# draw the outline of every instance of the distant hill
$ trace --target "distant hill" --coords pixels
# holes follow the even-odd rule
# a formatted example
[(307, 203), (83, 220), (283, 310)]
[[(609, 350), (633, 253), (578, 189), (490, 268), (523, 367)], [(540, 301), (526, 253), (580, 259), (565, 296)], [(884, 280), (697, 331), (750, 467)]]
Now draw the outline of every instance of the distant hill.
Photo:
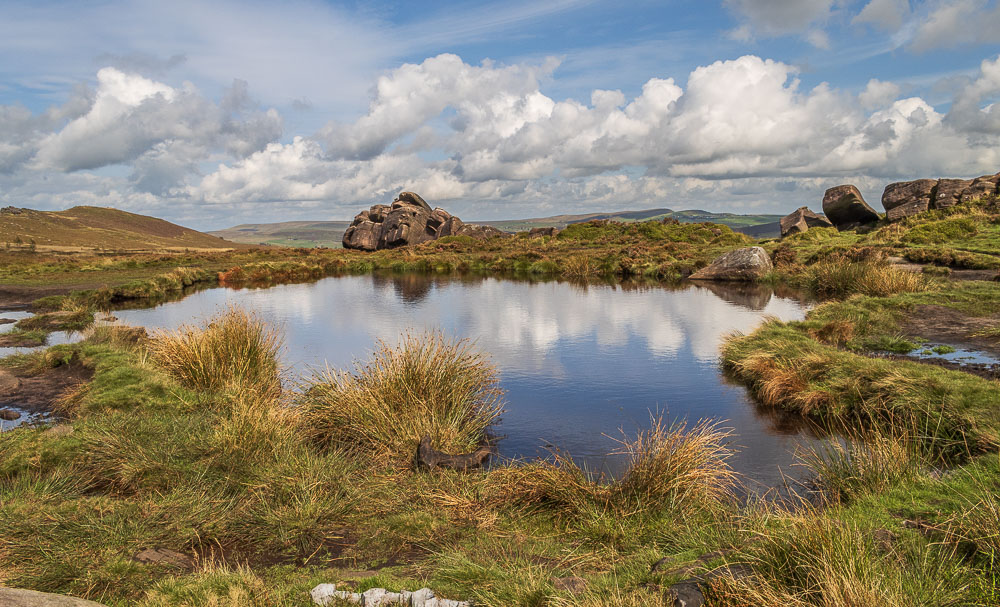
[[(781, 215), (741, 215), (729, 213), (715, 213), (698, 210), (674, 211), (667, 208), (659, 208), (637, 211), (626, 211), (607, 213), (570, 214), (536, 218), (469, 222), (495, 227), (506, 232), (517, 232), (539, 227), (552, 227), (563, 228), (570, 224), (599, 219), (628, 222), (674, 218), (682, 222), (701, 222), (708, 221), (725, 225), (755, 237), (776, 237), (781, 233), (778, 224)], [(346, 221), (294, 221), (268, 224), (244, 224), (208, 233), (235, 242), (254, 244), (269, 244), (285, 246), (312, 247), (323, 246), (333, 248), (340, 247), (343, 235), (350, 223)]]
[(0, 246), (25, 248), (33, 245), (39, 250), (63, 250), (106, 249), (136, 251), (165, 250), (195, 250), (247, 248), (246, 245), (226, 241), (218, 237), (180, 226), (161, 219), (104, 207), (78, 206), (64, 211), (54, 212), (8, 207), (0, 210)]
[(295, 247), (319, 247), (340, 248), (342, 242), (343, 234), (350, 225), (350, 221), (292, 221), (288, 222), (255, 224), (242, 224), (226, 229), (208, 232), (210, 234), (234, 242), (250, 244), (265, 244)]

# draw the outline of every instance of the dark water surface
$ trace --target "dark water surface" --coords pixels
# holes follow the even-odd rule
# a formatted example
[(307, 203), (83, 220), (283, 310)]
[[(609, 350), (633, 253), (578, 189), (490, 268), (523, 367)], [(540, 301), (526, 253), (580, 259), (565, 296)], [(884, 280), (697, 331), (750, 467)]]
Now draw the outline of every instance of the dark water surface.
[(349, 368), (370, 354), (379, 338), (394, 344), (405, 331), (443, 330), (447, 335), (471, 338), (498, 366), (508, 405), (497, 433), (507, 437), (498, 443), (502, 457), (532, 457), (545, 454), (547, 445), (561, 448), (591, 469), (616, 473), (621, 460), (606, 455), (617, 447), (614, 438), (649, 426), (651, 412), (659, 411), (672, 420), (717, 419), (736, 430), (739, 452), (732, 464), (755, 484), (780, 485), (781, 473), (796, 475), (793, 454), (797, 446), (819, 441), (788, 420), (778, 420), (758, 410), (744, 388), (725, 380), (719, 365), (720, 340), (732, 330), (750, 331), (767, 315), (787, 320), (803, 318), (805, 307), (796, 299), (774, 295), (769, 288), (717, 284), (676, 286), (578, 285), (562, 282), (523, 282), (490, 278), (446, 279), (415, 275), (390, 276), (366, 275), (323, 279), (316, 283), (279, 286), (258, 290), (210, 289), (150, 309), (115, 311), (121, 322), (155, 328), (171, 328), (202, 321), (234, 303), (254, 310), (284, 330), (286, 362), (298, 376), (322, 367)]

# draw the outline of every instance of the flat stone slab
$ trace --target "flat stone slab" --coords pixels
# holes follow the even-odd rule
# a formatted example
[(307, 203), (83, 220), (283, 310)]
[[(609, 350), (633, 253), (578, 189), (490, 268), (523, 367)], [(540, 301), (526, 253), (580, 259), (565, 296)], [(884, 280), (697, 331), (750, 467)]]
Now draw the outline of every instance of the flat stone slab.
[(5, 607), (106, 607), (99, 603), (75, 597), (46, 593), (23, 589), (0, 588), (0, 606)]

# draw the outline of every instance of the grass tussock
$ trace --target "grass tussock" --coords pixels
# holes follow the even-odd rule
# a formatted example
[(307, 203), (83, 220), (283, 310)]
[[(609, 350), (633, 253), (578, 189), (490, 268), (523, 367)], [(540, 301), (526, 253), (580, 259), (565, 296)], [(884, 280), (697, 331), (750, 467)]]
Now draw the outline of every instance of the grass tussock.
[(150, 351), (156, 362), (184, 385), (192, 389), (220, 392), (228, 388), (238, 391), (273, 396), (279, 394), (281, 389), (278, 355), (281, 345), (280, 334), (252, 313), (233, 307), (212, 321), (200, 327), (185, 326), (175, 331), (167, 331), (157, 334), (150, 344)]
[(419, 335), (407, 334), (396, 348), (381, 342), (369, 361), (359, 366), (354, 372), (328, 370), (316, 376), (300, 399), (300, 409), (303, 428), (316, 443), (337, 450), (362, 451), (379, 459), (400, 461), (412, 458), (420, 438), (429, 435), (435, 448), (451, 453), (472, 452), (486, 437), (486, 433), (502, 412), (503, 402), (496, 369), (486, 356), (476, 351), (468, 340), (451, 340), (439, 332)]
[(730, 447), (731, 431), (714, 422), (702, 420), (689, 429), (684, 422), (668, 424), (659, 416), (653, 418), (650, 428), (641, 431), (633, 438), (622, 438), (616, 454), (626, 456), (626, 467), (622, 477), (607, 483), (582, 469), (567, 455), (557, 452), (547, 461), (507, 468), (494, 472), (495, 490), (502, 500), (515, 502), (519, 507), (531, 512), (543, 511), (571, 518), (612, 512), (615, 517), (658, 516), (668, 513), (675, 517), (686, 518), (701, 513), (716, 511), (732, 499), (737, 476), (728, 463), (733, 453)]
[(819, 295), (830, 297), (844, 297), (858, 293), (871, 296), (885, 296), (901, 293), (917, 292), (928, 290), (931, 284), (926, 276), (904, 270), (880, 262), (854, 262), (841, 260), (817, 263), (809, 268), (805, 278), (806, 287)]
[(821, 447), (812, 447), (799, 454), (800, 461), (812, 474), (814, 484), (822, 493), (825, 500), (835, 503), (846, 503), (861, 496), (882, 492), (905, 481), (914, 479), (927, 464), (928, 457), (920, 451), (920, 443), (907, 432), (892, 434), (880, 432), (855, 433), (848, 441), (829, 441)]
[(852, 607), (871, 606), (900, 607), (955, 607), (974, 604), (965, 567), (953, 547), (920, 543), (895, 542), (854, 524), (814, 515), (786, 519), (784, 525), (761, 532), (742, 551), (740, 564), (754, 572), (752, 576), (724, 575), (713, 582), (713, 604), (728, 607), (756, 605), (799, 607)]

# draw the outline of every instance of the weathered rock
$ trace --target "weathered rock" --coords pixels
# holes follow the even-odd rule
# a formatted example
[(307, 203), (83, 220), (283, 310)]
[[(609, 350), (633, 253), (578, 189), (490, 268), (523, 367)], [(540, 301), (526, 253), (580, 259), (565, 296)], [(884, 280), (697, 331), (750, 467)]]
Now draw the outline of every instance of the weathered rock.
[(424, 436), (419, 443), (416, 456), (416, 465), (418, 469), (428, 469), (443, 468), (462, 471), (480, 467), (493, 451), (489, 445), (483, 445), (473, 452), (464, 454), (452, 455), (434, 449), (431, 445), (431, 440), (429, 436)]
[(17, 321), (16, 319), (4, 318), (0, 318), (0, 325), (2, 325), (16, 323)]
[(766, 251), (760, 247), (749, 247), (732, 251), (721, 256), (715, 260), (708, 266), (699, 270), (689, 277), (693, 280), (718, 280), (751, 281), (757, 280), (773, 269), (773, 265)]
[(538, 227), (529, 229), (528, 236), (532, 238), (537, 237), (550, 236), (554, 236), (558, 233), (558, 229), (554, 227)]
[(509, 237), (511, 235), (492, 226), (473, 224), (465, 224), (455, 235), (468, 236), (477, 240), (485, 240), (496, 237)]
[(0, 369), (0, 397), (9, 396), (14, 394), (21, 388), (21, 380), (15, 376), (7, 369)]
[(780, 220), (781, 237), (783, 238), (788, 235), (807, 231), (811, 227), (833, 227), (833, 224), (824, 216), (814, 213), (806, 207), (801, 207)]
[(552, 577), (551, 581), (556, 590), (564, 591), (574, 595), (580, 594), (585, 591), (588, 585), (587, 580), (578, 576), (568, 576), (566, 577)]
[(929, 210), (931, 206), (932, 196), (938, 180), (928, 179), (921, 179), (913, 181), (892, 183), (885, 188), (882, 197), (882, 204), (886, 211), (888, 220), (894, 221)]
[(0, 420), (9, 421), (13, 421), (19, 419), (21, 416), (21, 414), (14, 410), (9, 408), (2, 408), (0, 411)]
[(470, 607), (470, 602), (437, 598), (429, 588), (424, 588), (412, 592), (405, 590), (398, 592), (390, 592), (382, 588), (373, 588), (361, 593), (337, 590), (335, 584), (319, 584), (311, 590), (310, 594), (314, 603), (321, 606), (329, 605), (341, 601), (368, 607), (387, 605), (402, 605), (412, 607)]
[(147, 564), (167, 565), (185, 569), (191, 569), (194, 565), (194, 559), (190, 556), (183, 553), (168, 549), (151, 547), (142, 550), (136, 554), (133, 558), (136, 562)]
[(996, 194), (998, 186), (1000, 182), (1000, 173), (993, 175), (988, 175), (979, 177), (973, 180), (969, 187), (964, 190), (960, 197), (961, 202), (965, 202)]
[(350, 227), (346, 231), (342, 241), (344, 248), (370, 251), (418, 244), (446, 236), (465, 235), (479, 239), (485, 239), (503, 233), (493, 227), (469, 225), (441, 208), (432, 209), (420, 196), (412, 192), (401, 192), (391, 206), (376, 205), (356, 215)]
[(405, 191), (400, 193), (394, 202), (404, 202), (418, 206), (429, 212), (433, 210), (424, 199), (414, 192)]
[(940, 179), (937, 183), (937, 187), (932, 204), (932, 208), (937, 209), (947, 208), (956, 204), (961, 201), (961, 196), (972, 184), (972, 180), (952, 179)]
[(671, 586), (667, 591), (667, 597), (673, 607), (702, 607), (705, 603), (705, 598), (698, 581), (694, 579), (679, 582)]
[(859, 190), (854, 185), (841, 185), (827, 190), (824, 196), (822, 207), (826, 217), (839, 230), (851, 229), (867, 224), (877, 222), (880, 218), (877, 212), (865, 202)]
[(0, 587), (0, 606), (7, 607), (104, 607), (102, 604), (80, 598), (21, 589), (7, 588)]

